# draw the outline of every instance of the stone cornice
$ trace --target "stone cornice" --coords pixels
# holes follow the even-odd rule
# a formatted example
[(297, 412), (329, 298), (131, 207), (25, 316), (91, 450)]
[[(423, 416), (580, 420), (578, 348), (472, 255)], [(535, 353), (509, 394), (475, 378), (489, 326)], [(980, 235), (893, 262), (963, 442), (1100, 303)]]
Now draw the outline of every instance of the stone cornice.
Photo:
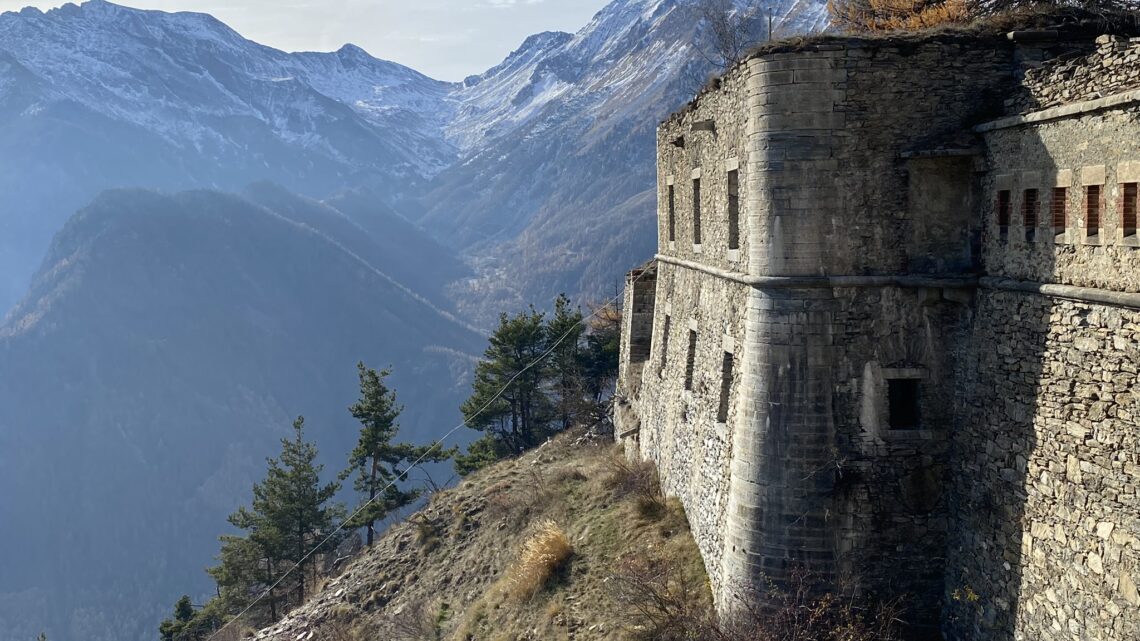
[(974, 287), (977, 283), (977, 276), (970, 274), (921, 275), (907, 274), (885, 275), (835, 275), (813, 276), (757, 276), (726, 270), (703, 264), (658, 253), (656, 260), (697, 271), (752, 287), (767, 289), (792, 288), (848, 288), (892, 286), (918, 288), (955, 288)]
[(908, 274), (888, 275), (756, 276), (722, 269), (666, 255), (657, 254), (658, 261), (701, 272), (720, 278), (758, 289), (805, 288), (855, 288), (878, 287), (929, 288), (970, 288), (980, 286), (987, 289), (1032, 293), (1084, 302), (1140, 309), (1140, 293), (1121, 292), (1096, 288), (1034, 282), (994, 277), (980, 277), (970, 274), (921, 275)]
[(1140, 88), (1091, 100), (1077, 102), (1019, 115), (999, 119), (976, 126), (975, 131), (981, 133), (1028, 124), (1032, 124), (1082, 115), (1102, 110), (1140, 103)]

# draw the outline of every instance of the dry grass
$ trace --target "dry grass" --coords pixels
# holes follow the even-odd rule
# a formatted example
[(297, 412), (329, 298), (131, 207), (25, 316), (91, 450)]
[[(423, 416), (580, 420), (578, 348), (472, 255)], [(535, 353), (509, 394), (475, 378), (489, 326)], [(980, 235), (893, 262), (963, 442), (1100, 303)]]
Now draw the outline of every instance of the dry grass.
[(507, 583), (510, 596), (519, 601), (528, 600), (541, 590), (572, 555), (573, 549), (567, 536), (557, 524), (548, 520), (541, 524), (536, 533), (527, 540), (520, 553), (518, 561), (510, 570)]
[[(458, 487), (435, 494), (422, 512), (394, 526), (369, 549), (344, 567), (344, 574), (316, 598), (325, 602), (318, 614), (308, 606), (290, 617), (298, 624), (272, 639), (290, 641), (316, 617), (351, 622), (353, 632), (368, 640), (433, 641), (643, 641), (641, 632), (625, 629), (630, 616), (613, 602), (610, 586), (615, 565), (629, 552), (653, 547), (685, 567), (704, 607), (711, 603), (697, 546), (687, 531), (687, 522), (679, 502), (661, 497), (652, 465), (626, 462), (606, 441), (602, 444), (578, 431), (558, 436), (547, 446), (470, 475)], [(518, 576), (537, 576), (514, 597)], [(343, 605), (351, 611), (349, 618), (328, 614)], [(555, 535), (547, 538), (545, 522), (556, 522)], [(561, 551), (550, 551), (552, 540)]]
[(632, 497), (638, 516), (645, 520), (658, 520), (667, 513), (666, 499), (660, 488), (659, 477), (656, 468), (651, 462), (645, 461), (630, 462), (619, 448), (615, 448), (608, 463), (608, 472), (605, 483), (621, 499)]

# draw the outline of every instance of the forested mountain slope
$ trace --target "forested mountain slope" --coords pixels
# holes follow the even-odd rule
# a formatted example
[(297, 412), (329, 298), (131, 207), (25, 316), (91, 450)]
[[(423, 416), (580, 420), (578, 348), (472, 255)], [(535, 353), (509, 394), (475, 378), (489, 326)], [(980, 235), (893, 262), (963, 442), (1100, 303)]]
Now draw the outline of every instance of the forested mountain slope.
[(401, 421), (410, 440), (428, 441), (456, 424), (471, 358), (481, 350), (483, 338), (382, 272), (384, 251), (361, 234), (349, 246), (338, 211), (294, 201), (263, 186), (256, 195), (275, 210), (235, 196), (201, 191), (168, 196), (144, 191), (108, 192), (78, 214), (58, 234), (31, 291), (0, 329), (0, 486), (6, 488), (0, 504), (0, 548), (21, 552), (6, 556), (0, 580), (0, 640), (33, 638), (45, 624), (51, 639), (113, 640), (150, 638), (160, 614), (183, 591), (210, 587), (202, 568), (215, 553), (227, 513), (248, 499), (248, 488), (263, 472), (263, 462), (296, 415), (304, 413), (332, 471), (342, 466), (358, 429), (346, 408), (356, 396), (356, 361), (395, 368), (392, 381), (407, 409)]

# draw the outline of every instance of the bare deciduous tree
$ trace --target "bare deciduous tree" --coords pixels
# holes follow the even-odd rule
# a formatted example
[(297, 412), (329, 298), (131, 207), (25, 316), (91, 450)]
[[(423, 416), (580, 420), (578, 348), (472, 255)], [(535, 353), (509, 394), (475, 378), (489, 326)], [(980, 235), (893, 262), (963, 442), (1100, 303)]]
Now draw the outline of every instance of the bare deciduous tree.
[(769, 10), (765, 3), (751, 3), (739, 8), (733, 0), (698, 0), (691, 7), (695, 20), (699, 23), (694, 49), (712, 66), (722, 70), (733, 66), (741, 61), (752, 47), (769, 37)]

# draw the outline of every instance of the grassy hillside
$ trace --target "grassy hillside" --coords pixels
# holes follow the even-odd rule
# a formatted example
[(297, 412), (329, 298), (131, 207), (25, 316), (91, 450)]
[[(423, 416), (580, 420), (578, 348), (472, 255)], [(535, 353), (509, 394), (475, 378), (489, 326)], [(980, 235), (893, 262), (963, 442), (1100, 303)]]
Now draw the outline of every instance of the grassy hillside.
[(649, 638), (648, 621), (640, 618), (637, 605), (623, 598), (622, 585), (634, 570), (668, 559), (671, 589), (685, 592), (695, 608), (707, 608), (710, 598), (703, 566), (678, 503), (660, 498), (652, 469), (628, 463), (611, 443), (570, 433), (516, 460), (506, 461), (471, 476), (456, 488), (435, 494), (426, 509), (394, 527), (372, 548), (355, 559), (312, 600), (278, 624), (259, 633), (257, 638), (279, 641), (303, 638), (335, 641), (360, 639), (501, 641), (516, 640), (629, 640)]

